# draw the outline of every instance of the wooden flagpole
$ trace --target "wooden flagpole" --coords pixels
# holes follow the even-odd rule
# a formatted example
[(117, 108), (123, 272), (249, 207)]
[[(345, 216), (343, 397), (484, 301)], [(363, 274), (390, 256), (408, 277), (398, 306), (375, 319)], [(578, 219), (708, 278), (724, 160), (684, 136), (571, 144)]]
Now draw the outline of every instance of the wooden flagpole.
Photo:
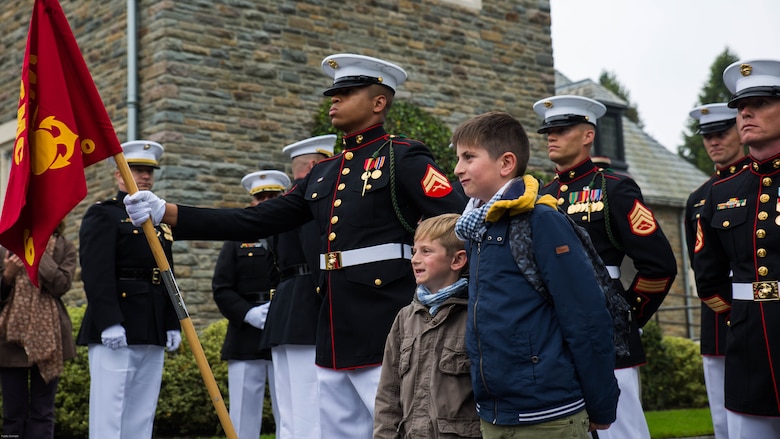
[[(143, 225), (143, 230), (154, 256), (170, 298), (173, 303), (178, 317), (187, 339), (190, 348), (194, 356), (202, 377), (217, 413), (219, 419), (228, 439), (238, 439), (224, 402), (203, 349), (188, 313), (180, 292), (172, 273), (167, 259), (151, 219), (147, 219)], [(138, 191), (137, 185), (133, 177), (129, 166), (123, 153), (119, 153), (113, 156), (123, 180), (128, 193), (132, 194)]]

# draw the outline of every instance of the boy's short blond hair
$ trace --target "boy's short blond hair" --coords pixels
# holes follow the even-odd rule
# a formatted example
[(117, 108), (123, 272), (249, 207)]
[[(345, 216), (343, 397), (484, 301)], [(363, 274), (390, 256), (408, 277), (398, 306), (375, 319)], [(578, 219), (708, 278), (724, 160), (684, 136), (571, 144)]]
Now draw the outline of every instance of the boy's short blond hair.
[(445, 248), (447, 255), (454, 255), (457, 251), (465, 249), (464, 242), (457, 238), (455, 231), (455, 226), (460, 214), (448, 213), (425, 219), (417, 227), (414, 237), (415, 241), (424, 239), (428, 239), (432, 241), (436, 240)]
[(493, 111), (473, 117), (457, 127), (451, 138), (451, 143), (456, 146), (460, 144), (468, 147), (485, 149), (492, 159), (497, 159), (506, 152), (512, 153), (516, 157), (517, 163), (515, 176), (523, 175), (526, 171), (530, 156), (530, 143), (526, 132), (521, 123), (509, 114), (504, 112)]

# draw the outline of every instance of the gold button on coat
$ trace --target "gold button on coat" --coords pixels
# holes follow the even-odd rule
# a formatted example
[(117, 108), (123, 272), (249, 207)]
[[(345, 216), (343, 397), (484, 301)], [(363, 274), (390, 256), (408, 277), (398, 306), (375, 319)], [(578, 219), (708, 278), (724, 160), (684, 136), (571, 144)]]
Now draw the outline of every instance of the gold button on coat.
[(765, 257), (767, 253), (766, 249), (762, 248), (761, 248), (757, 250), (757, 256), (761, 258), (763, 258)]
[(756, 232), (756, 237), (760, 239), (765, 238), (766, 234), (766, 231), (763, 229), (758, 229)]
[(382, 280), (378, 278), (374, 280), (374, 282), (376, 286), (381, 286), (382, 284)]
[(311, 194), (312, 199), (313, 199), (317, 198), (318, 194), (315, 192)]
[(338, 216), (333, 216), (330, 221), (332, 223), (330, 224), (334, 224), (338, 223), (339, 220)]
[(758, 268), (758, 274), (761, 276), (766, 276), (768, 273), (768, 269), (766, 266), (762, 266)]
[(766, 203), (770, 200), (770, 196), (767, 194), (762, 194), (760, 197), (760, 202), (762, 203)]
[(336, 199), (334, 202), (334, 207), (338, 207), (340, 206), (342, 202), (341, 199)]
[(768, 217), (768, 213), (764, 211), (760, 212), (759, 211), (758, 218), (760, 220), (766, 220)]
[(122, 292), (121, 295), (122, 298), (126, 298), (127, 297), (127, 293), (126, 292)]
[(337, 188), (339, 191), (344, 189), (345, 187), (345, 183), (340, 183)]
[(328, 240), (331, 241), (335, 240), (336, 236), (336, 234), (335, 232), (331, 232), (328, 236)]
[(562, 192), (566, 192), (568, 189), (568, 185), (564, 184), (562, 185), (561, 185), (560, 189)]
[(350, 169), (349, 168), (345, 168), (343, 169), (342, 170), (342, 175), (348, 175), (350, 173)]
[(728, 226), (729, 228), (730, 223), (729, 221), (723, 221), (722, 226), (727, 228)]
[(348, 160), (352, 160), (353, 156), (353, 153), (348, 151), (348, 152), (345, 153), (345, 159)]
[(771, 186), (772, 184), (772, 179), (768, 177), (766, 177), (762, 180), (762, 184), (767, 187)]

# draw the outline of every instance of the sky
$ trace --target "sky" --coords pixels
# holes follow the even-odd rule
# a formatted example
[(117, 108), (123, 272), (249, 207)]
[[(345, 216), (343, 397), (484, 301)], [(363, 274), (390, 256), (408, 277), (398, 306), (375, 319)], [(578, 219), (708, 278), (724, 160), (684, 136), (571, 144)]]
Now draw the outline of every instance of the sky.
[(727, 48), (741, 60), (758, 59), (780, 59), (780, 0), (551, 0), (553, 58), (556, 70), (574, 81), (590, 79), (596, 82), (603, 70), (613, 73), (628, 92), (630, 99), (637, 107), (646, 132), (668, 149), (676, 152), (689, 121), (689, 111), (696, 106), (701, 88), (709, 81), (710, 68), (717, 57)]

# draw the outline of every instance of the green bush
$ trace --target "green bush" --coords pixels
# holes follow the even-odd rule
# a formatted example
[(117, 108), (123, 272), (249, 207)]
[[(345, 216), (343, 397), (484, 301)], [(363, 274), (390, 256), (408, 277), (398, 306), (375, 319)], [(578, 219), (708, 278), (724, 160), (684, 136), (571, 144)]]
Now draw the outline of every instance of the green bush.
[[(166, 353), (160, 394), (155, 420), (155, 437), (224, 435), (223, 431), (184, 333), (181, 348), (176, 353)], [(88, 437), (89, 395), (90, 384), (87, 346), (77, 346), (77, 355), (74, 360), (66, 362), (58, 387), (55, 403), (55, 437), (66, 439)], [(220, 352), (227, 327), (227, 321), (223, 319), (208, 326), (199, 337), (202, 346), (226, 405), (228, 400), (227, 377), (227, 362), (220, 360)], [(274, 432), (275, 426), (267, 389), (263, 414), (263, 432)], [(85, 306), (68, 309), (73, 325), (75, 338), (84, 315)]]
[[(431, 151), (437, 163), (447, 174), (450, 179), (454, 178), (453, 170), (457, 160), (454, 152), (449, 147), (452, 132), (443, 122), (414, 104), (396, 100), (390, 109), (384, 125), (388, 133), (406, 137), (423, 142)], [(337, 134), (336, 151), (340, 153), (341, 139), (341, 132), (332, 126), (328, 113), (329, 108), (331, 104), (330, 99), (326, 99), (321, 104), (315, 118), (315, 124), (312, 130), (312, 136), (331, 134)]]
[(644, 410), (662, 410), (706, 407), (708, 402), (705, 388), (701, 355), (697, 344), (688, 339), (672, 336), (663, 336), (660, 327), (654, 322), (650, 322), (644, 328), (642, 339), (647, 356), (648, 364), (640, 368), (642, 399)]

